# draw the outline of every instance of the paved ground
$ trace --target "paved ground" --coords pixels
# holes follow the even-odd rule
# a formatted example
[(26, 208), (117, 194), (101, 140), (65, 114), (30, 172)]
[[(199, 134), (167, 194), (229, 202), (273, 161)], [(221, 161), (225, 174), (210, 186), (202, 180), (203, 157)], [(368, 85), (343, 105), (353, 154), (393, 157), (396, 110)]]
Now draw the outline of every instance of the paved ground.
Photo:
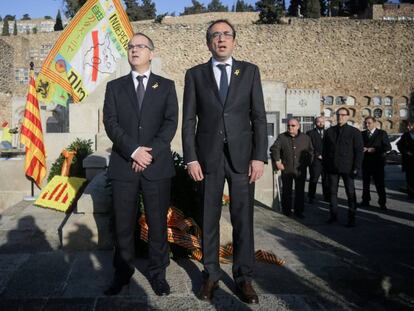
[[(141, 258), (136, 261), (136, 270), (128, 292), (116, 297), (106, 297), (101, 294), (109, 283), (112, 275), (111, 252), (107, 251), (79, 252), (70, 252), (59, 249), (59, 238), (56, 230), (65, 218), (64, 214), (34, 207), (24, 202), (9, 208), (0, 215), (0, 310), (197, 310), (414, 310), (414, 201), (406, 201), (406, 196), (398, 190), (405, 184), (397, 166), (387, 167), (388, 205), (389, 210), (385, 213), (376, 207), (358, 210), (356, 228), (345, 228), (346, 208), (341, 208), (339, 224), (327, 225), (328, 205), (322, 201), (305, 207), (305, 219), (288, 218), (275, 211), (259, 206), (255, 206), (255, 234), (256, 248), (271, 251), (287, 261), (283, 267), (257, 263), (255, 285), (259, 293), (260, 304), (256, 306), (245, 305), (236, 297), (231, 277), (231, 265), (222, 265), (225, 275), (212, 305), (197, 300), (195, 294), (201, 283), (201, 265), (197, 262), (185, 259), (172, 260), (167, 272), (167, 277), (172, 289), (171, 296), (159, 298), (153, 294), (145, 273), (146, 260)], [(359, 199), (361, 194), (361, 182), (357, 182), (357, 192)], [(340, 204), (346, 203), (342, 186)], [(80, 236), (84, 237), (86, 228), (79, 228)], [(374, 193), (372, 204), (376, 205), (376, 197)], [(223, 210), (227, 218), (229, 211)], [(74, 233), (73, 241), (79, 237)]]

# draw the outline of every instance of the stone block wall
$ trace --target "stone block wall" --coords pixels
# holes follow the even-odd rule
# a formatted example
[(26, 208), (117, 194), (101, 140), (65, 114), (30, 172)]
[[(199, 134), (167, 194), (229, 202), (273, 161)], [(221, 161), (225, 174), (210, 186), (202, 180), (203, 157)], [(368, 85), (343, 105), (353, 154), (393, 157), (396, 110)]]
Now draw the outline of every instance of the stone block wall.
[(414, 4), (404, 3), (402, 4), (388, 4), (380, 5), (382, 4), (373, 5), (373, 10), (372, 18), (376, 20), (380, 20), (389, 18), (396, 19), (400, 19), (404, 18), (414, 20)]

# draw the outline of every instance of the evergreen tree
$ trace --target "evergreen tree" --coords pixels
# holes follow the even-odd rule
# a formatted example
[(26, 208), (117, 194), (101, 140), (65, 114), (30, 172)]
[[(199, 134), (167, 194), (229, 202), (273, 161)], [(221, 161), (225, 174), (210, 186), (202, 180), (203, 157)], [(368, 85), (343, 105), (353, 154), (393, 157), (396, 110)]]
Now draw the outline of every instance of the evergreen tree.
[(9, 28), (9, 23), (8, 19), (5, 18), (3, 22), (2, 36), (8, 36), (10, 35)]
[(13, 35), (17, 35), (18, 31), (17, 30), (17, 23), (15, 19), (13, 29)]
[(203, 4), (196, 0), (192, 0), (192, 6), (188, 7), (184, 7), (184, 11), (179, 15), (185, 15), (196, 14), (205, 13), (207, 10), (204, 6)]
[(136, 21), (140, 19), (141, 12), (138, 4), (136, 1), (137, 0), (124, 0), (124, 2), (126, 6), (126, 14), (127, 14), (130, 21)]
[(64, 0), (66, 9), (64, 12), (67, 18), (71, 18), (75, 16), (79, 9), (85, 4), (87, 0)]
[(320, 13), (321, 9), (320, 8), (320, 4), (319, 0), (305, 0), (304, 2), (303, 13), (302, 13), (304, 17), (309, 18), (320, 18)]
[(21, 19), (22, 20), (31, 20), (30, 16), (28, 15), (30, 14), (24, 14)]
[(254, 11), (254, 7), (251, 5), (247, 3), (242, 0), (237, 0), (236, 4), (233, 10), (233, 11), (238, 12), (250, 12)]
[(286, 5), (285, 0), (282, 0), (282, 8), (283, 12), (286, 12)]
[(278, 23), (282, 15), (282, 7), (280, 2), (275, 0), (261, 0), (257, 2), (256, 3), (256, 11), (259, 11), (259, 18), (258, 23), (261, 24), (273, 24)]
[(156, 10), (155, 3), (150, 0), (143, 0), (142, 3), (143, 3), (140, 7), (142, 13), (141, 16), (141, 20), (145, 20), (154, 19), (156, 16)]
[(45, 18), (44, 19), (48, 20), (52, 19), (52, 17), (48, 15), (43, 17)]
[(220, 0), (210, 0), (212, 1), (208, 4), (207, 9), (208, 12), (226, 12), (228, 11), (228, 7), (222, 4)]
[(328, 16), (328, 7), (327, 0), (320, 0), (320, 15), (323, 16)]
[(2, 17), (0, 15), (0, 22), (3, 21)]
[(35, 34), (37, 34), (38, 30), (37, 31), (37, 27), (33, 27), (32, 29), (32, 33)]
[(60, 10), (58, 10), (54, 27), (54, 31), (59, 31), (63, 30), (63, 26)]
[(288, 9), (288, 15), (291, 16), (297, 16), (298, 14), (298, 5), (302, 6), (301, 7), (301, 13), (303, 16), (303, 5), (301, 0), (291, 0), (290, 3), (290, 5)]
[(7, 14), (4, 18), (4, 20), (13, 21), (15, 20), (15, 15), (13, 16), (8, 14), (8, 16)]

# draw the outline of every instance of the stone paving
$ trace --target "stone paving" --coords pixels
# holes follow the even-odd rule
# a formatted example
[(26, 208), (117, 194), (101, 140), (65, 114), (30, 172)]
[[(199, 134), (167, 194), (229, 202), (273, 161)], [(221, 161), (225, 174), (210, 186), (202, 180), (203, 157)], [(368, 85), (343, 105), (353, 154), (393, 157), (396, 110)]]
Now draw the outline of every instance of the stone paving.
[[(375, 206), (377, 197), (374, 192), (371, 208), (357, 209), (357, 227), (345, 228), (346, 214), (344, 190), (341, 186), (340, 201), (341, 206), (338, 224), (330, 225), (325, 224), (328, 214), (328, 203), (318, 201), (314, 204), (305, 206), (305, 219), (288, 218), (275, 211), (257, 204), (255, 208), (255, 237), (256, 249), (271, 251), (286, 261), (285, 265), (278, 266), (257, 262), (254, 285), (259, 294), (260, 305), (245, 305), (236, 295), (231, 276), (231, 265), (221, 265), (225, 273), (212, 304), (199, 301), (195, 295), (201, 284), (201, 263), (186, 259), (172, 259), (167, 271), (167, 279), (171, 286), (171, 296), (159, 298), (154, 294), (147, 279), (145, 258), (136, 258), (136, 270), (128, 290), (115, 297), (105, 297), (102, 292), (110, 283), (112, 274), (111, 251), (72, 251), (61, 249), (58, 229), (68, 216), (62, 213), (35, 207), (26, 202), (22, 202), (9, 208), (0, 214), (0, 310), (95, 310), (305, 310), (414, 310), (414, 201), (408, 201), (399, 188), (404, 187), (403, 177), (397, 166), (389, 166), (387, 170), (388, 211), (384, 212)], [(88, 237), (87, 228), (79, 228), (79, 236), (75, 232), (71, 238), (75, 244), (77, 239)], [(357, 197), (361, 197), (361, 182), (357, 181)], [(223, 216), (228, 218), (228, 208), (223, 208)]]

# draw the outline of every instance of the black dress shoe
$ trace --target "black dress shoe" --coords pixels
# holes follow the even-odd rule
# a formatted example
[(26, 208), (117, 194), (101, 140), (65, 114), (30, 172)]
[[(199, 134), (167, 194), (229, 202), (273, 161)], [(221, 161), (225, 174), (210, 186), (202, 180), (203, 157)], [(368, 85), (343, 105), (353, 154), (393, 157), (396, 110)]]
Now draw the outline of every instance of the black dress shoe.
[(294, 213), (295, 216), (300, 219), (304, 219), (306, 217), (302, 214), (304, 213)]
[(215, 291), (218, 287), (218, 283), (216, 280), (215, 282), (208, 279), (205, 279), (203, 283), (199, 293), (198, 296), (199, 299), (203, 301), (206, 301), (211, 302), (211, 301), (213, 297), (214, 289)]
[(170, 293), (170, 287), (168, 283), (165, 279), (154, 279), (150, 281), (151, 286), (154, 291), (155, 294), (159, 296), (168, 296)]
[(358, 204), (360, 208), (361, 207), (370, 207), (370, 203), (368, 202), (363, 201)]
[(104, 294), (107, 296), (113, 296), (118, 294), (122, 291), (128, 290), (129, 285), (129, 281), (126, 283), (114, 280), (108, 289), (104, 291)]
[(249, 304), (258, 304), (259, 302), (258, 296), (252, 285), (252, 283), (248, 281), (244, 281), (239, 284), (237, 284), (237, 288), (239, 292), (241, 300)]
[(337, 222), (337, 216), (335, 215), (331, 215), (327, 221), (326, 222), (327, 224), (331, 224), (335, 222)]

